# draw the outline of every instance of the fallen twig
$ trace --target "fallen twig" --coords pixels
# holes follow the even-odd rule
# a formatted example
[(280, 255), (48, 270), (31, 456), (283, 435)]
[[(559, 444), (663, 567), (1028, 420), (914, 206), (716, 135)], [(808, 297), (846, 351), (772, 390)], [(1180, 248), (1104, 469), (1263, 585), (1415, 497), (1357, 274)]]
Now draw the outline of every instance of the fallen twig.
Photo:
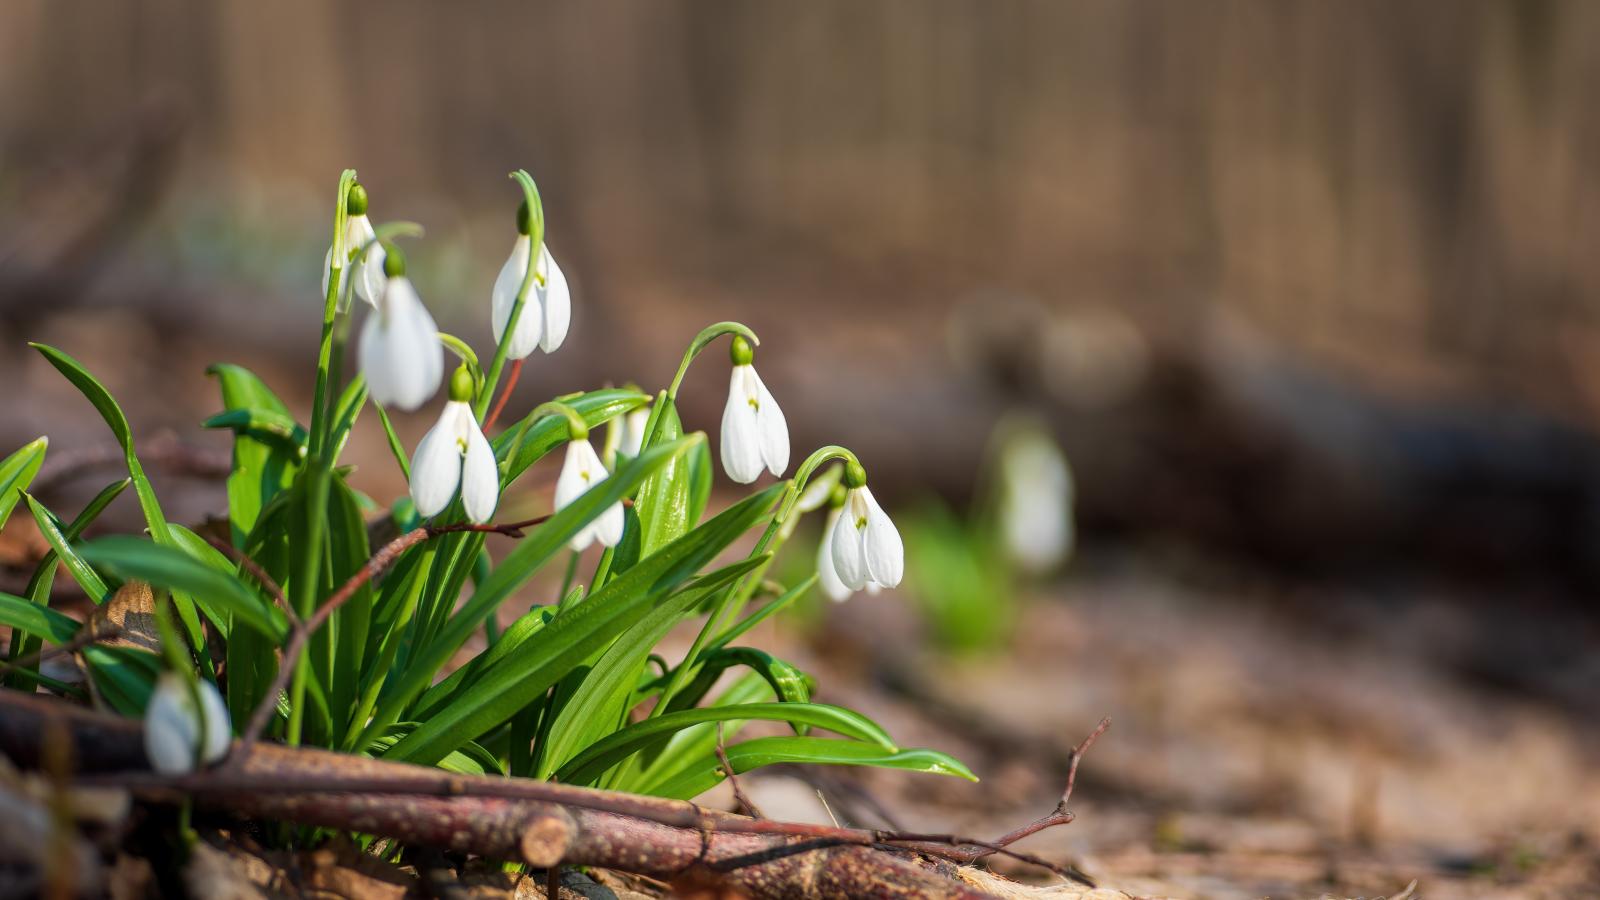
[(726, 776), (735, 796), (736, 804), (749, 815), (758, 819), (765, 818), (741, 788), (737, 779), (737, 774), (727, 756), (724, 739), (724, 723), (719, 721), (717, 725), (717, 739), (715, 750), (722, 769)]

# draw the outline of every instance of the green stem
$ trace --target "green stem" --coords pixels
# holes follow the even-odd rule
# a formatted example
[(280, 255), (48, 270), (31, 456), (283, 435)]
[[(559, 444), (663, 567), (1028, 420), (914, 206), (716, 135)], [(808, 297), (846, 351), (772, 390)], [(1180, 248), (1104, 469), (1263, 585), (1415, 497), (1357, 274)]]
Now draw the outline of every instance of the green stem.
[(327, 290), (325, 300), (316, 379), (313, 398), (312, 417), (309, 440), (311, 455), (320, 453), (324, 438), (325, 419), (334, 327), (337, 314), (339, 296), (340, 274), (349, 264), (345, 242), (345, 234), (348, 217), (347, 207), (349, 192), (356, 176), (355, 169), (346, 169), (341, 175), (338, 185), (336, 210)]
[(743, 336), (754, 346), (759, 346), (760, 341), (752, 330), (740, 323), (731, 321), (725, 321), (716, 323), (704, 329), (692, 340), (683, 357), (667, 392), (669, 399), (676, 400), (680, 386), (692, 361), (715, 339), (726, 334), (737, 334)]
[(531, 176), (523, 169), (511, 173), (511, 178), (517, 181), (522, 188), (531, 217), (529, 261), (499, 344), (474, 407), (476, 418), (481, 422), (486, 414), (500, 379), (509, 351), (509, 347), (525, 305), (526, 298), (537, 275), (537, 268), (544, 237), (544, 217), (538, 189)]
[(346, 752), (355, 752), (366, 745), (375, 735), (376, 722), (369, 725), (367, 721), (372, 714), (385, 681), (385, 677), (391, 670), (404, 635), (417, 609), (422, 592), (428, 580), (437, 551), (436, 542), (430, 541), (424, 544), (401, 607), (379, 651), (379, 658), (372, 671), (376, 674), (363, 690), (356, 713), (346, 734), (344, 744)]
[[(297, 552), (302, 567), (294, 584), (295, 601), (301, 621), (309, 620), (316, 610), (319, 591), (326, 520), (326, 507), (332, 475), (321, 456), (315, 454), (308, 462), (302, 484), (305, 517), (300, 526), (306, 539)], [(299, 744), (303, 726), (306, 682), (310, 667), (310, 655), (302, 652), (297, 659), (290, 690), (290, 713), (285, 740), (292, 746)]]

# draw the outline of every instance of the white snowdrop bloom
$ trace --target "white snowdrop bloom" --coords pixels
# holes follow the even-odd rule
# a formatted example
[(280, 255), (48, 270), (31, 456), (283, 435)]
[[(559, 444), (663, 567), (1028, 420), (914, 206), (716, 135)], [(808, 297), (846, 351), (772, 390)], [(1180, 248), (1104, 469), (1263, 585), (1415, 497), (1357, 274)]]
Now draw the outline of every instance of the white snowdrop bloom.
[[(586, 436), (569, 440), (563, 466), (556, 485), (554, 508), (557, 513), (572, 503), (589, 490), (607, 478), (608, 472)], [(612, 547), (621, 541), (624, 525), (623, 504), (619, 500), (603, 511), (570, 540), (572, 550), (581, 551), (597, 539), (603, 546)]]
[(753, 349), (743, 336), (735, 336), (731, 348), (733, 365), (728, 399), (722, 420), (720, 453), (725, 471), (733, 481), (746, 484), (756, 481), (764, 467), (777, 477), (787, 468), (790, 452), (789, 437), (786, 420), (780, 408), (757, 374), (753, 364)]
[[(531, 286), (508, 347), (508, 359), (523, 359), (537, 348), (551, 354), (560, 347), (568, 333), (571, 314), (570, 290), (564, 274), (551, 255), (547, 245), (541, 243), (535, 278)], [(532, 251), (530, 235), (520, 233), (492, 288), (492, 325), (496, 343), (503, 339)]]
[(818, 547), (817, 569), (821, 586), (828, 597), (837, 602), (841, 602), (849, 598), (854, 592), (840, 577), (833, 559), (832, 544), (835, 532), (842, 513), (842, 507), (836, 507), (828, 510), (821, 540)]
[(474, 379), (463, 365), (452, 375), (450, 397), (437, 422), (426, 434), (418, 445), (412, 462), (410, 490), (418, 515), (427, 518), (442, 512), (455, 496), (459, 487), (465, 511), (470, 521), (481, 524), (489, 520), (498, 504), (499, 480), (494, 451), (482, 431), (470, 404)]
[(1050, 436), (1035, 428), (1019, 433), (1003, 445), (1000, 460), (1000, 484), (999, 522), (1002, 538), (1008, 555), (1024, 570), (1035, 574), (1046, 572), (1061, 564), (1070, 552), (1073, 539), (1073, 484), (1069, 466), (1059, 447)]
[[(376, 306), (382, 294), (385, 279), (384, 268), (385, 252), (381, 244), (374, 244), (358, 264), (353, 265), (347, 260), (340, 266), (338, 292), (342, 296), (352, 268), (355, 272), (354, 293), (368, 304)], [(347, 201), (347, 215), (344, 242), (346, 254), (354, 254), (377, 236), (367, 214), (367, 193), (362, 185), (356, 184), (351, 187)], [(328, 290), (328, 275), (332, 262), (333, 247), (331, 245), (325, 257), (322, 272), (322, 292), (325, 297)]]
[(854, 591), (873, 585), (890, 588), (897, 586), (903, 577), (904, 563), (903, 542), (895, 526), (877, 502), (866, 485), (865, 471), (856, 462), (847, 466), (844, 480), (847, 491), (842, 515), (829, 541), (834, 565), (842, 583)]
[(619, 453), (635, 458), (641, 453), (651, 410), (647, 403), (611, 420), (619, 432), (615, 449)]
[(415, 410), (434, 395), (442, 379), (443, 349), (438, 339), (437, 326), (404, 273), (404, 261), (396, 249), (385, 260), (386, 284), (376, 308), (366, 318), (359, 341), (360, 367), (366, 379), (370, 397), (382, 406), (407, 411)]
[[(225, 704), (215, 685), (202, 679), (193, 693), (187, 679), (175, 672), (165, 672), (159, 678), (146, 707), (144, 740), (146, 755), (153, 769), (162, 774), (182, 774), (194, 770), (198, 751), (199, 762), (204, 765), (219, 761), (227, 754), (232, 738), (230, 718)], [(199, 712), (195, 711), (195, 693), (199, 700)]]

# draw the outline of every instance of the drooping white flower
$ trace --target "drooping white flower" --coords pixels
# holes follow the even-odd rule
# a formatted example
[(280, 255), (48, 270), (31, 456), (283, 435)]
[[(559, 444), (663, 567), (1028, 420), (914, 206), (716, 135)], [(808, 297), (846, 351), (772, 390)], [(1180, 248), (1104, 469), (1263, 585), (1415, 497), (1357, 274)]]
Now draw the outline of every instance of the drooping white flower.
[[(547, 245), (541, 242), (535, 278), (531, 286), (508, 347), (508, 359), (523, 359), (537, 348), (551, 354), (560, 347), (568, 333), (571, 313), (570, 289), (564, 274), (551, 255)], [(492, 290), (492, 325), (496, 343), (502, 341), (524, 277), (532, 250), (531, 236), (519, 233), (509, 257), (497, 277)]]
[(904, 565), (903, 542), (895, 526), (877, 502), (865, 482), (865, 474), (856, 463), (847, 466), (845, 481), (848, 488), (841, 518), (835, 527), (829, 542), (833, 563), (841, 582), (852, 590), (861, 590), (873, 585), (889, 588), (897, 586), (903, 577)]
[(404, 261), (396, 250), (386, 260), (386, 284), (376, 308), (367, 316), (359, 340), (360, 368), (366, 379), (370, 397), (382, 406), (408, 411), (415, 410), (434, 395), (442, 379), (443, 349), (438, 339), (437, 326), (404, 273)]
[(855, 592), (841, 580), (833, 560), (832, 543), (836, 529), (842, 513), (842, 507), (835, 507), (828, 510), (822, 537), (818, 547), (817, 568), (820, 583), (826, 595), (836, 602), (843, 602)]
[[(354, 293), (368, 304), (376, 306), (384, 288), (384, 268), (385, 252), (381, 244), (374, 244), (360, 261), (353, 266), (347, 256), (356, 254), (377, 235), (367, 215), (367, 193), (362, 185), (356, 184), (351, 187), (347, 202), (347, 214), (344, 242), (347, 258), (340, 266), (338, 292), (342, 296), (352, 268), (355, 272)], [(322, 272), (322, 290), (325, 297), (328, 290), (328, 275), (332, 262), (333, 247), (331, 245), (325, 257)]]
[(757, 374), (753, 364), (753, 350), (743, 337), (735, 336), (731, 353), (734, 364), (730, 378), (729, 397), (722, 417), (720, 454), (725, 471), (732, 480), (746, 484), (756, 481), (764, 467), (779, 477), (787, 467), (790, 451), (789, 437), (786, 420), (780, 408)]
[[(554, 508), (558, 513), (608, 477), (608, 472), (587, 437), (571, 439), (568, 443), (564, 463), (556, 485)], [(570, 540), (572, 550), (581, 551), (597, 539), (603, 546), (612, 547), (621, 541), (625, 521), (622, 503), (618, 501), (605, 509)]]
[(470, 521), (481, 524), (488, 521), (498, 504), (499, 478), (494, 452), (479, 425), (469, 401), (472, 394), (472, 375), (462, 366), (452, 378), (450, 397), (438, 420), (418, 444), (412, 463), (410, 490), (418, 515), (427, 518), (442, 512), (460, 490), (464, 509)]
[(646, 436), (645, 433), (651, 410), (647, 403), (611, 420), (612, 426), (618, 430), (615, 448), (616, 452), (635, 458), (640, 454)]
[[(154, 770), (164, 774), (182, 774), (195, 770), (197, 758), (202, 765), (218, 762), (227, 754), (232, 738), (231, 724), (226, 705), (214, 684), (201, 679), (192, 693), (187, 679), (177, 673), (165, 672), (158, 679), (146, 708), (144, 741), (147, 758)], [(199, 701), (198, 712), (195, 703), (197, 693)]]
[(1073, 540), (1073, 484), (1070, 468), (1059, 446), (1047, 432), (1034, 426), (1018, 431), (1003, 444), (1000, 455), (999, 526), (1007, 554), (1024, 570), (1035, 574), (1047, 572), (1061, 564), (1069, 554)]

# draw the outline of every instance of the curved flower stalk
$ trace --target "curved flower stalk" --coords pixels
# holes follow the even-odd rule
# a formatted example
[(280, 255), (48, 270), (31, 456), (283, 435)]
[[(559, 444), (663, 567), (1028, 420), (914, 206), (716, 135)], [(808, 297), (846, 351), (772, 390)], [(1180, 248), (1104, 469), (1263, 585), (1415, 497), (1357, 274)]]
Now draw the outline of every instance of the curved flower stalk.
[(203, 678), (192, 684), (180, 674), (169, 671), (161, 674), (146, 706), (144, 739), (146, 754), (153, 769), (164, 774), (182, 774), (195, 770), (197, 761), (203, 765), (219, 761), (227, 754), (232, 736), (230, 718), (225, 704), (215, 685)]
[(891, 588), (900, 584), (904, 569), (903, 543), (897, 529), (866, 486), (866, 473), (859, 463), (848, 463), (842, 480), (847, 489), (840, 518), (828, 539), (833, 564), (841, 583), (851, 590), (861, 590), (873, 586)]
[[(343, 243), (349, 257), (339, 266), (338, 294), (343, 296), (355, 255), (377, 236), (367, 214), (368, 194), (361, 184), (352, 184), (346, 200), (347, 217)], [(386, 254), (381, 244), (374, 244), (362, 259), (355, 263), (354, 294), (376, 308), (383, 291), (385, 279), (384, 263)], [(334, 248), (330, 246), (323, 263), (322, 293), (325, 297), (328, 292), (328, 274), (332, 266)]]
[(542, 239), (542, 228), (537, 229), (525, 201), (518, 209), (518, 237), (492, 288), (492, 326), (496, 343), (503, 341), (533, 254), (534, 241), (533, 230), (541, 231), (534, 282), (513, 330), (506, 357), (514, 360), (526, 358), (536, 348), (551, 354), (560, 347), (568, 333), (571, 314), (570, 290), (567, 279)]
[(471, 406), (474, 382), (468, 366), (457, 367), (451, 379), (449, 397), (438, 421), (419, 442), (411, 467), (410, 490), (418, 515), (427, 518), (442, 512), (459, 491), (468, 520), (480, 524), (487, 522), (497, 506), (499, 494), (498, 470), (493, 449), (482, 432)]
[(417, 409), (436, 393), (442, 379), (443, 351), (439, 341), (437, 327), (405, 273), (405, 260), (398, 248), (390, 247), (384, 261), (385, 285), (379, 301), (364, 323), (359, 344), (361, 370), (366, 379), (371, 398), (380, 405), (410, 411)]
[[(588, 438), (588, 430), (581, 419), (574, 414), (569, 419), (569, 439), (562, 469), (557, 480), (553, 508), (558, 513), (608, 477), (609, 473)], [(572, 550), (581, 551), (597, 540), (603, 546), (614, 547), (621, 541), (625, 521), (622, 502), (618, 501), (607, 508), (574, 536), (569, 543)]]
[(757, 374), (753, 364), (753, 347), (743, 336), (736, 335), (731, 342), (730, 356), (733, 363), (728, 400), (723, 414), (721, 430), (721, 457), (725, 471), (732, 480), (745, 484), (755, 482), (764, 467), (776, 476), (781, 476), (789, 462), (790, 444), (786, 420), (779, 406)]

